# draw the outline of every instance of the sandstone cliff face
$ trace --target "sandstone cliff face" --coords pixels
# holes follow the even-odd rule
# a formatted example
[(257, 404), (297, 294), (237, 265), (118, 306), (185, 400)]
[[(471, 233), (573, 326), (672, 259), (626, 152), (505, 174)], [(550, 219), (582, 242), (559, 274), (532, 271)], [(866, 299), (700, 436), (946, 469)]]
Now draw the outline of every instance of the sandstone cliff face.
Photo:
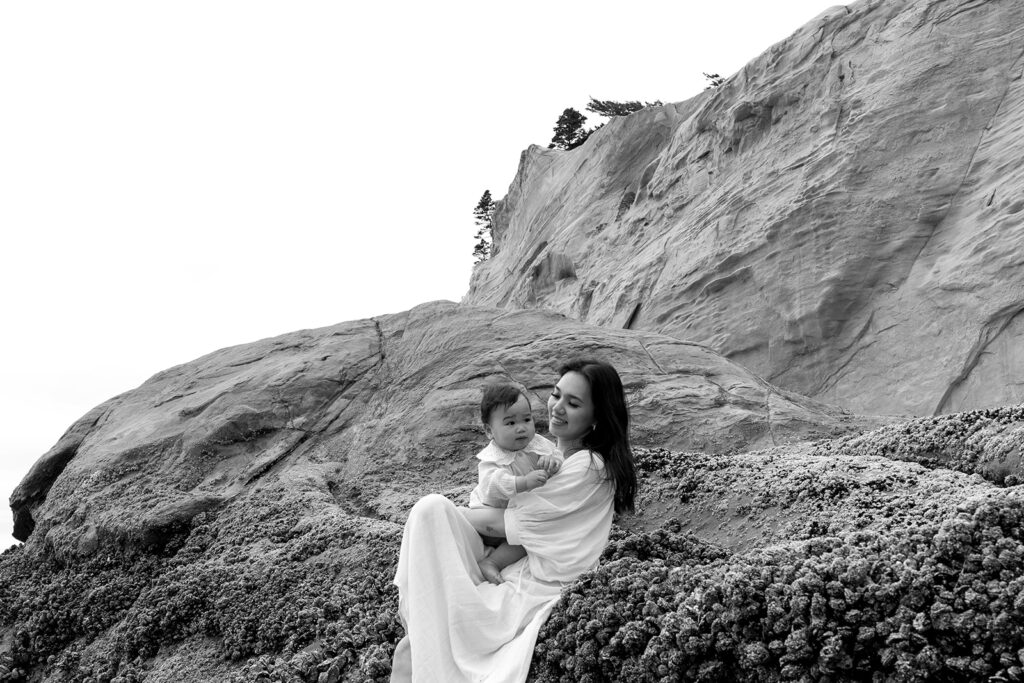
[(397, 521), (419, 496), (475, 481), (475, 454), (486, 442), (478, 415), (480, 389), (487, 380), (516, 380), (531, 390), (540, 432), (547, 426), (543, 408), (559, 363), (576, 354), (606, 358), (621, 371), (630, 399), (636, 442), (721, 452), (773, 445), (813, 437), (836, 436), (874, 423), (777, 389), (703, 347), (656, 334), (605, 330), (540, 311), (509, 312), (438, 302), (403, 313), (300, 332), (216, 352), (158, 374), (137, 389), (110, 400), (85, 416), (37, 463), (12, 495), (17, 537), (67, 554), (89, 554), (106, 545), (147, 547), (164, 543), (202, 514), (274, 481), (301, 492), (315, 491), (352, 514)]
[(652, 330), (708, 345), (775, 384), (858, 412), (929, 414), (1024, 401), (1024, 209), (1024, 61), (1024, 5), (1013, 0), (863, 0), (846, 7), (832, 8), (746, 66), (722, 86), (682, 103), (645, 110), (610, 122), (581, 147), (568, 152), (530, 147), (494, 219), (495, 254), (474, 272), (466, 303), (551, 309), (608, 327)]

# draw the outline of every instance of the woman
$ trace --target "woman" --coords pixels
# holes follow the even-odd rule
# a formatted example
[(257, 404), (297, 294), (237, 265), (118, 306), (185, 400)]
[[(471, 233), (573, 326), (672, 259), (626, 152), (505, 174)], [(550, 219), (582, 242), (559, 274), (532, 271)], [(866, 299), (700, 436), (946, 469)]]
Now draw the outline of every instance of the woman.
[[(395, 581), (399, 591), (399, 612), (408, 633), (396, 647), (391, 681), (521, 683), (527, 677), (537, 634), (559, 597), (561, 587), (596, 565), (609, 536), (613, 512), (632, 511), (637, 480), (628, 438), (628, 412), (621, 380), (613, 367), (601, 361), (578, 359), (565, 365), (548, 401), (549, 428), (565, 458), (562, 468), (541, 487), (517, 495), (504, 510), (458, 508), (441, 495), (427, 495), (413, 506), (405, 527)], [(525, 546), (528, 555), (501, 571), (504, 581), (497, 585), (486, 582), (477, 564), (486, 552), (480, 534), (507, 537), (509, 543)]]

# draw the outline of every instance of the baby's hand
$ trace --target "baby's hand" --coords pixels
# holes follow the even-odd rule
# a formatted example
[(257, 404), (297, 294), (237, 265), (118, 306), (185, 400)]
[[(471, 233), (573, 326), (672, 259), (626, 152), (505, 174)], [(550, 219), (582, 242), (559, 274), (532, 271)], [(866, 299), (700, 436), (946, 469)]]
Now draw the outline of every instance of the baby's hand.
[(525, 475), (526, 485), (526, 490), (531, 490), (544, 484), (547, 480), (549, 476), (547, 471), (543, 469), (536, 469)]
[(545, 470), (549, 475), (553, 475), (559, 471), (561, 464), (560, 459), (552, 455), (544, 455), (539, 458), (539, 466)]
[(478, 562), (478, 566), (485, 579), (492, 584), (499, 585), (503, 582), (501, 575), (501, 571), (498, 567), (489, 557), (486, 557)]

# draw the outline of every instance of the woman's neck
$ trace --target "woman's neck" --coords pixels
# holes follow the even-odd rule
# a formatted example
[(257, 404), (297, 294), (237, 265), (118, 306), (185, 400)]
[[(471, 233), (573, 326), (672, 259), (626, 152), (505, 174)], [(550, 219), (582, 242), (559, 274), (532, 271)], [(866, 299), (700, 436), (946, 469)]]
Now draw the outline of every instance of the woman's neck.
[(582, 437), (574, 440), (568, 440), (560, 438), (557, 441), (557, 447), (562, 453), (564, 457), (568, 458), (571, 454), (581, 450), (586, 450)]

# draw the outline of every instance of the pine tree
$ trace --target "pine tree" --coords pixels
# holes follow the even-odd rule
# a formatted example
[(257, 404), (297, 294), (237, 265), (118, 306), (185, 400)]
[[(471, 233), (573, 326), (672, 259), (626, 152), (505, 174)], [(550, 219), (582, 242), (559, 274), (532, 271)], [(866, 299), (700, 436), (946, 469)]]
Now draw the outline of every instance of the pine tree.
[(705, 90), (719, 87), (725, 82), (725, 78), (716, 73), (710, 73), (703, 72), (703, 74), (708, 81), (708, 83), (705, 87)]
[(473, 254), (476, 265), (486, 260), (491, 256), (493, 239), (492, 230), (492, 222), (495, 205), (489, 190), (485, 190), (473, 211), (474, 221), (478, 228), (475, 237), (477, 241), (474, 247)]
[(593, 131), (584, 129), (584, 124), (587, 120), (585, 115), (570, 107), (565, 109), (558, 119), (554, 128), (555, 133), (548, 147), (570, 150), (582, 145)]
[(591, 96), (590, 102), (586, 107), (587, 111), (610, 118), (627, 115), (647, 107), (658, 106), (664, 104), (659, 100), (652, 102), (629, 101), (623, 102), (608, 100), (597, 100)]

